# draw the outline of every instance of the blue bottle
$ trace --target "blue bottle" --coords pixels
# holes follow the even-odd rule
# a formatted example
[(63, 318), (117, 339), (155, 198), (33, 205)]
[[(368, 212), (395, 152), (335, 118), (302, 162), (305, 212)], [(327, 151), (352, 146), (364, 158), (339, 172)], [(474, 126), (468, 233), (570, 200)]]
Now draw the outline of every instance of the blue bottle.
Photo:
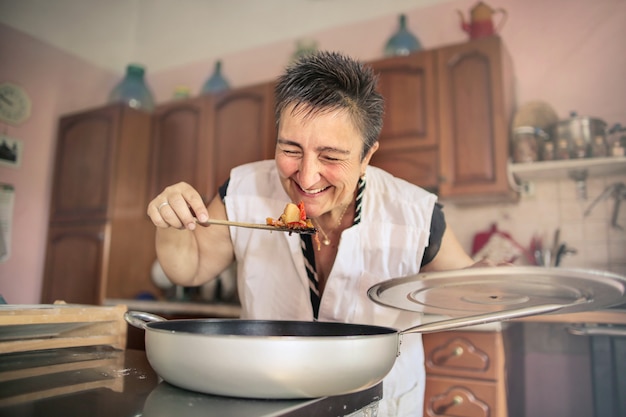
[(218, 60), (215, 64), (213, 73), (207, 80), (202, 87), (201, 94), (214, 93), (227, 90), (230, 88), (229, 84), (222, 74), (222, 63)]
[(131, 107), (149, 112), (154, 109), (154, 101), (153, 96), (144, 79), (145, 70), (143, 66), (136, 64), (129, 64), (126, 69), (126, 74), (120, 83), (116, 85), (109, 95), (109, 103), (116, 103), (121, 102)]
[(406, 15), (402, 14), (399, 17), (399, 26), (398, 30), (387, 42), (384, 52), (385, 56), (390, 56), (407, 55), (412, 52), (422, 49), (421, 43), (407, 28)]

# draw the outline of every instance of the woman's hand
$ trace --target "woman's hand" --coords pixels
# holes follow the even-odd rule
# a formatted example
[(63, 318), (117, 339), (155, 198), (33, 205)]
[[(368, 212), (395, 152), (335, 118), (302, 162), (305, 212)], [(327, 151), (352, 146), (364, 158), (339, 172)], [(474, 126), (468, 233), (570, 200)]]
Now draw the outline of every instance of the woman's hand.
[(209, 218), (207, 209), (200, 194), (190, 185), (184, 182), (181, 182), (167, 187), (148, 204), (147, 213), (154, 225), (160, 228), (171, 228), (194, 230), (196, 227), (196, 219), (201, 222), (206, 222)]

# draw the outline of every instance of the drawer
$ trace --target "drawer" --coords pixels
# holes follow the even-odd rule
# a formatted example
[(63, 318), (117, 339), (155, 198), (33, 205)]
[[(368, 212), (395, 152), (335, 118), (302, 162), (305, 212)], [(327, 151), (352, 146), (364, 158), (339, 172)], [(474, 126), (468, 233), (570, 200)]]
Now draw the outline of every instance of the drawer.
[(506, 413), (498, 412), (498, 392), (496, 382), (469, 380), (459, 378), (433, 376), (428, 375), (426, 381), (424, 408), (424, 417), (452, 416), (459, 417), (503, 417)]
[(425, 352), (425, 364), (427, 374), (431, 374), (483, 379), (488, 380), (497, 380), (502, 374), (504, 363), (504, 352), (501, 332), (455, 331), (423, 334), (423, 340)]

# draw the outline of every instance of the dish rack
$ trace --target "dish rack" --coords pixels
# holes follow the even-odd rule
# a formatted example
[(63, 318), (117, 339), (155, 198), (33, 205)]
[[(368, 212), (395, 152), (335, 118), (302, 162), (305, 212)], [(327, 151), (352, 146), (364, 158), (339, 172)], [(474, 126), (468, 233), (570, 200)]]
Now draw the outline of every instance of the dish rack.
[(127, 326), (124, 315), (127, 310), (126, 305), (108, 306), (98, 306), (74, 304), (67, 304), (62, 301), (58, 301), (53, 304), (33, 305), (0, 305), (0, 354), (48, 349), (103, 345), (110, 346), (116, 349), (124, 350), (126, 346)]

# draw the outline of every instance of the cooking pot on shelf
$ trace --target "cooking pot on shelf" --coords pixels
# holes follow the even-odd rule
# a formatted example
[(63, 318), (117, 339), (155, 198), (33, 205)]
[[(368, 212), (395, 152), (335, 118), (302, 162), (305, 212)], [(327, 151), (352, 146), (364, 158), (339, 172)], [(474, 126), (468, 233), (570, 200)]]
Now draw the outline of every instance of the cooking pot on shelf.
[[(594, 156), (592, 150), (594, 145), (602, 145), (606, 146), (606, 133), (607, 125), (605, 121), (597, 118), (578, 116), (576, 112), (572, 112), (569, 118), (558, 122), (549, 127), (549, 135), (557, 149), (568, 149), (569, 157), (573, 159), (590, 157)], [(559, 159), (565, 159), (564, 157)]]
[(385, 281), (369, 289), (368, 295), (374, 302), (390, 307), (419, 312), (447, 315), (448, 319), (423, 324), (401, 331), (389, 327), (331, 322), (218, 319), (201, 319), (167, 320), (148, 313), (128, 311), (124, 318), (132, 325), (145, 330), (146, 355), (150, 364), (159, 376), (169, 383), (188, 390), (233, 397), (285, 399), (322, 397), (361, 391), (378, 383), (389, 373), (401, 351), (401, 338), (409, 333), (427, 333), (545, 313), (582, 311), (625, 303), (626, 278), (606, 272), (552, 268), (512, 267), (475, 268), (417, 275)]

